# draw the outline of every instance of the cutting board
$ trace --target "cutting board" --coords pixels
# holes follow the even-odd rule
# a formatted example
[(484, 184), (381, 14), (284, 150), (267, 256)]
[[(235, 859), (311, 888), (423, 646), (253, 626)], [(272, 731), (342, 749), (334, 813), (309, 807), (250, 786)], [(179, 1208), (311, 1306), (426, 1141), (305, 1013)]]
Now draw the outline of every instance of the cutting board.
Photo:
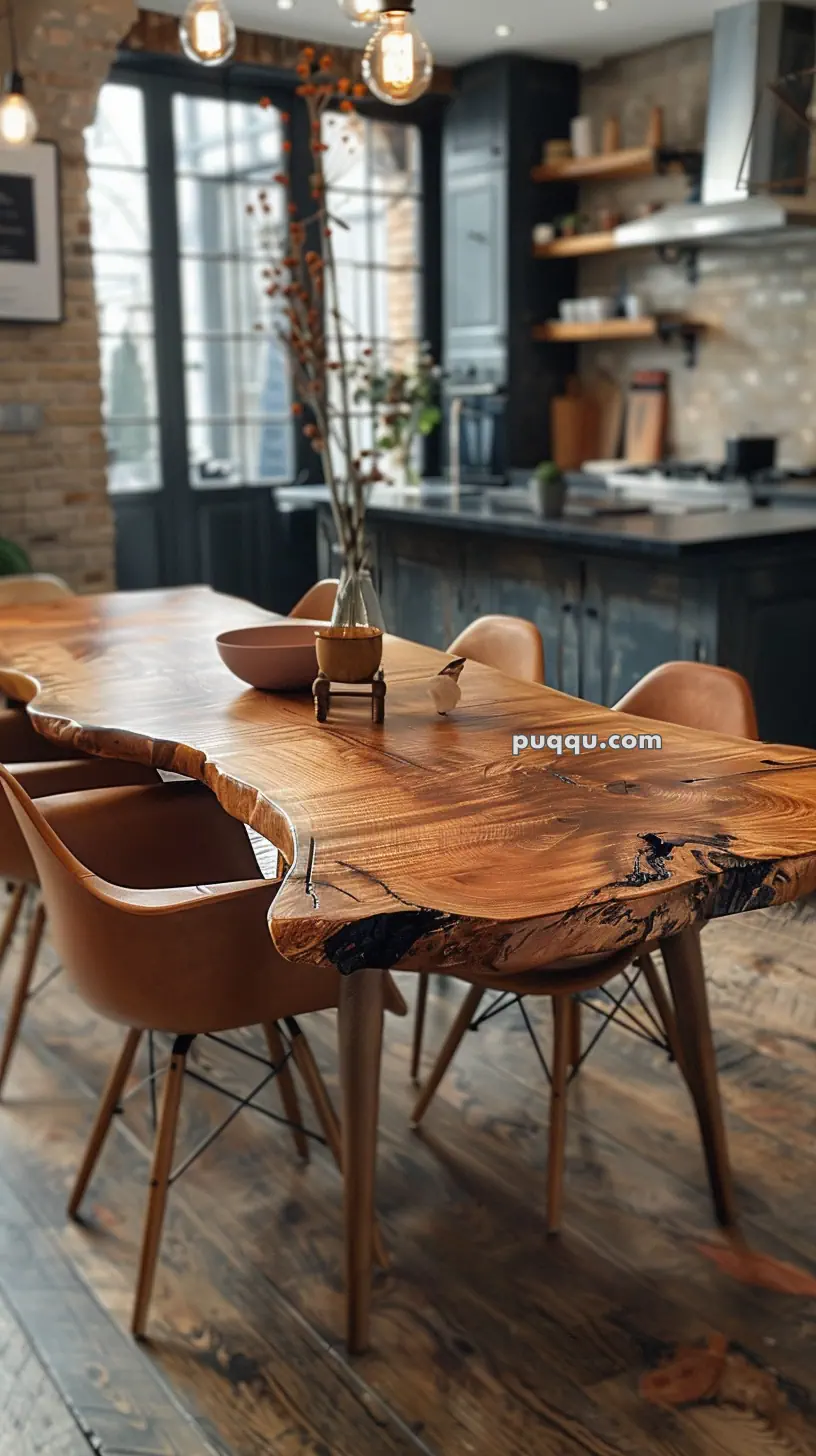
[(583, 393), (577, 380), (569, 379), (565, 396), (553, 398), (551, 402), (551, 449), (553, 462), (562, 470), (578, 469), (587, 459), (596, 458), (598, 453), (597, 441), (598, 437), (599, 407), (595, 397)]
[(598, 458), (602, 460), (612, 460), (620, 457), (624, 415), (624, 394), (622, 388), (610, 375), (600, 374), (591, 383), (591, 392), (598, 404), (598, 425), (597, 446)]
[(639, 371), (633, 375), (627, 397), (624, 458), (632, 463), (643, 464), (657, 463), (665, 457), (668, 425), (668, 375), (663, 371)]

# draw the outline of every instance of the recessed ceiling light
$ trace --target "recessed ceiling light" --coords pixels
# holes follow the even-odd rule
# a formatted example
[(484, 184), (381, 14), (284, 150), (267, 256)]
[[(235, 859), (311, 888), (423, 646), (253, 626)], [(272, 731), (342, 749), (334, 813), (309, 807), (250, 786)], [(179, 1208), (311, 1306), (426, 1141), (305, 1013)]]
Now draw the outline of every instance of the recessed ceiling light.
[(607, 11), (610, 7), (610, 0), (593, 0), (593, 5), (595, 10), (600, 12)]
[(291, 10), (294, 6), (296, 0), (276, 0), (277, 8), (284, 11)]
[(500, 24), (495, 27), (495, 33), (497, 37), (506, 38), (512, 34), (512, 28), (506, 24)]

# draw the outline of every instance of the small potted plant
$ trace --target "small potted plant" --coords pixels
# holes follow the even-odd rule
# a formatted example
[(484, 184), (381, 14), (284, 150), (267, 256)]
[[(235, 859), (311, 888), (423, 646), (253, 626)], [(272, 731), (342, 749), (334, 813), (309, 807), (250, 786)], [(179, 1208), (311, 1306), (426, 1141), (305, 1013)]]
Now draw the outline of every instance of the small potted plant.
[(536, 508), (545, 519), (557, 519), (563, 516), (566, 496), (566, 483), (560, 468), (551, 461), (545, 461), (538, 465), (531, 479), (531, 484)]

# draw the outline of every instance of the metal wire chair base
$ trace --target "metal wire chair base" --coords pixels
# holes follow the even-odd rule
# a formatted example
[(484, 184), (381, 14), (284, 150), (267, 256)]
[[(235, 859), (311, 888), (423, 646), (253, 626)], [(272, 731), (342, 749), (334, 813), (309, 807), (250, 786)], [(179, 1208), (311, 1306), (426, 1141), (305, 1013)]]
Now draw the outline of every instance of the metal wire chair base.
[[(302, 1132), (305, 1136), (325, 1146), (327, 1141), (322, 1135), (267, 1108), (256, 1104), (255, 1100), (275, 1078), (292, 1057), (292, 1037), (302, 1034), (294, 1018), (287, 1018), (286, 1024), (289, 1035), (284, 1039), (285, 1053), (282, 1061), (276, 1065), (267, 1058), (218, 1034), (204, 1034), (203, 1038), (188, 1036), (174, 1038), (172, 1053), (183, 1050), (185, 1054), (197, 1039), (213, 1041), (267, 1068), (266, 1073), (247, 1096), (241, 1096), (190, 1067), (185, 1067), (185, 1076), (233, 1101), (236, 1105), (170, 1174), (168, 1183), (171, 1187), (222, 1134), (244, 1109), (250, 1109), (289, 1129)], [(146, 1087), (150, 1089), (152, 1122), (155, 1131), (157, 1120), (156, 1093), (157, 1082), (164, 1075), (166, 1068), (156, 1068), (154, 1035), (151, 1031), (148, 1044), (149, 1074), (128, 1091), (116, 1111), (123, 1114), (124, 1105)]]
[[(573, 1079), (613, 1023), (622, 1029), (664, 1052), (672, 1063), (675, 1058), (663, 1027), (653, 1008), (641, 993), (638, 984), (646, 974), (636, 961), (633, 975), (627, 969), (614, 979), (622, 979), (626, 985), (618, 997), (608, 986), (576, 994), (574, 999), (600, 1019), (600, 1024), (570, 1071), (569, 1082)], [(470, 1024), (469, 1031), (478, 1031), (487, 1021), (512, 1009), (518, 1007), (542, 1069), (550, 1085), (552, 1080), (550, 1068), (525, 1005), (525, 998), (515, 993), (499, 992), (486, 1009), (478, 1014)], [(636, 1013), (635, 1007), (643, 1014), (640, 1018)]]

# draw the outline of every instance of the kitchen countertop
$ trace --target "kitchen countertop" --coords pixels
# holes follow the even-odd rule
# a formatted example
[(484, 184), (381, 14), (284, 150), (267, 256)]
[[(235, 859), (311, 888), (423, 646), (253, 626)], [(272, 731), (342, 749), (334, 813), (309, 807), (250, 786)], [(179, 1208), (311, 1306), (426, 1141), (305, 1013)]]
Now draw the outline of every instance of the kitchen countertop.
[[(374, 487), (368, 504), (371, 522), (391, 521), (488, 534), (494, 537), (519, 538), (613, 553), (677, 557), (683, 555), (752, 547), (764, 541), (782, 541), (787, 537), (810, 536), (816, 551), (816, 510), (761, 508), (733, 511), (690, 511), (684, 514), (661, 514), (627, 510), (612, 514), (608, 495), (569, 503), (564, 519), (545, 520), (521, 491), (462, 488), (457, 501), (449, 486), (430, 484), (417, 491), (401, 491), (393, 487)], [(273, 493), (280, 509), (312, 508), (330, 503), (326, 486), (277, 487)], [(601, 509), (604, 514), (590, 514), (593, 509)]]

